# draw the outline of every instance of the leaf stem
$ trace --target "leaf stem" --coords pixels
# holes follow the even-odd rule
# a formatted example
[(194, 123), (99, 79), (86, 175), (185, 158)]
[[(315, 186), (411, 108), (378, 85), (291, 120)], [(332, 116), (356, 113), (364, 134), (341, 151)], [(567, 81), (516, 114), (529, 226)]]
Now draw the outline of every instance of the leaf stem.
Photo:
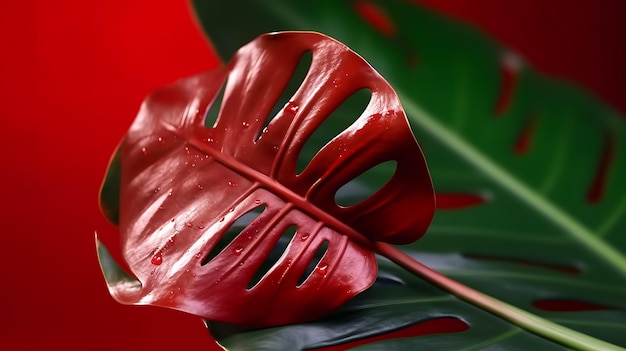
[(445, 276), (429, 268), (397, 248), (389, 244), (378, 242), (374, 245), (376, 252), (411, 272), (459, 298), (475, 305), (495, 315), (513, 323), (524, 329), (537, 335), (577, 350), (597, 351), (602, 350), (624, 351), (625, 349), (555, 323), (482, 293)]

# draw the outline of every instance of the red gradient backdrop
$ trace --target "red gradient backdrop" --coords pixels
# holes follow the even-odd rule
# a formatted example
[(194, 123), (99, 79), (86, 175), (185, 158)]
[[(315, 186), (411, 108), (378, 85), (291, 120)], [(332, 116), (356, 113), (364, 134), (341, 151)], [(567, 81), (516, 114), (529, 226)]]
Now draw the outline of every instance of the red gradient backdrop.
[[(185, 1), (112, 0), (100, 2), (69, 0), (25, 0), (0, 3), (0, 112), (2, 135), (0, 139), (1, 166), (0, 181), (1, 215), (0, 268), (0, 350), (27, 350), (44, 348), (114, 350), (178, 349), (210, 350), (217, 349), (198, 318), (173, 311), (150, 307), (120, 306), (109, 297), (97, 263), (94, 247), (94, 231), (99, 231), (107, 245), (115, 245), (115, 229), (100, 216), (96, 196), (110, 155), (132, 121), (142, 100), (150, 92), (177, 79), (217, 66), (217, 60), (195, 22)], [(625, 25), (622, 19), (626, 5), (620, 0), (575, 1), (499, 0), (458, 1), (452, 0), (422, 0), (433, 8), (478, 26), (519, 53), (541, 71), (583, 84), (622, 112), (626, 112), (623, 83), (626, 77)]]

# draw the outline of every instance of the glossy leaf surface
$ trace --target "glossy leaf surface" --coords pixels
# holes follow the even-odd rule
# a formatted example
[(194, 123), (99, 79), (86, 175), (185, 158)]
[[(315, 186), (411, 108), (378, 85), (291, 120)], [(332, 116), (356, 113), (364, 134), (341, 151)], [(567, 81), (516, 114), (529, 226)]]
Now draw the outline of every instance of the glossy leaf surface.
[[(102, 246), (98, 249), (111, 294), (121, 303), (155, 305), (182, 310), (208, 319), (249, 326), (270, 326), (314, 319), (334, 309), (372, 284), (377, 271), (375, 258), (370, 246), (373, 241), (408, 243), (419, 239), (430, 223), (434, 209), (434, 195), (425, 162), (394, 91), (361, 57), (333, 39), (314, 33), (279, 33), (264, 35), (243, 47), (226, 67), (185, 79), (149, 96), (116, 153), (103, 187), (102, 208), (112, 221), (119, 219), (123, 256), (136, 280), (121, 271)], [(321, 148), (298, 174), (297, 165), (303, 145), (327, 118), (339, 118), (331, 113), (353, 94), (362, 89), (371, 90), (371, 98), (363, 110), (342, 118), (355, 121)], [(382, 163), (395, 163), (394, 175), (372, 195), (351, 206), (339, 206), (334, 198), (340, 188)], [(271, 112), (304, 53), (312, 52), (311, 66), (299, 89), (274, 117)], [(291, 235), (274, 264), (267, 264), (268, 256), (276, 250), (280, 237)], [(215, 121), (207, 120), (217, 104), (221, 105)], [(221, 101), (216, 98), (222, 86), (226, 86)], [(119, 201), (114, 195), (119, 181)]]
[[(357, 1), (277, 2), (272, 5), (243, 1), (219, 5), (219, 18), (209, 3), (195, 2), (199, 18), (215, 48), (224, 57), (254, 33), (281, 29), (316, 30), (337, 38), (358, 52), (389, 80), (401, 98), (412, 126), (426, 155), (440, 206), (424, 239), (417, 244), (403, 249), (421, 257), (439, 257), (435, 269), (481, 291), (556, 322), (625, 347), (626, 306), (623, 298), (626, 294), (626, 199), (626, 164), (624, 160), (626, 129), (623, 118), (614, 111), (575, 87), (540, 76), (521, 59), (472, 28), (445, 19), (415, 4), (401, 1)], [(373, 8), (394, 30), (382, 29), (363, 14), (363, 7)], [(572, 302), (573, 311), (544, 309), (542, 302), (556, 300)], [(469, 320), (476, 315), (460, 307), (450, 315), (467, 320), (471, 328), (480, 328)], [(367, 333), (371, 336), (388, 330), (382, 326), (372, 325)], [(245, 26), (222, 20), (231, 16), (242, 18)], [(363, 185), (378, 187), (376, 179), (368, 179)], [(401, 343), (406, 350), (419, 342)], [(320, 328), (335, 324), (331, 321), (320, 322)], [(273, 331), (258, 331), (270, 339)], [(402, 320), (407, 316), (397, 316), (387, 323)], [(468, 335), (467, 346), (474, 346)]]

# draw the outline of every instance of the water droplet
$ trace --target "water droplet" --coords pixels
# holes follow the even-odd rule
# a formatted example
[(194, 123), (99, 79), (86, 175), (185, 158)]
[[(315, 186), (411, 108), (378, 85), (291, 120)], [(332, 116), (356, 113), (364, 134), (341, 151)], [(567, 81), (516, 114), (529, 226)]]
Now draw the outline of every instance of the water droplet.
[(184, 146), (184, 148), (187, 154), (189, 154), (190, 153), (189, 148), (188, 146)]
[(207, 143), (213, 143), (214, 141), (214, 139), (212, 138), (207, 138)]
[(194, 226), (193, 225), (191, 222), (187, 222), (185, 225), (185, 226), (190, 228)]
[(280, 147), (276, 145), (274, 147), (273, 145), (273, 150), (278, 151)]
[(240, 262), (239, 265), (239, 266), (243, 266), (244, 264), (244, 262)]
[(242, 122), (242, 127), (245, 128), (249, 127), (250, 125), (250, 123), (246, 122)]
[(286, 107), (287, 111), (288, 111), (294, 114), (298, 112), (299, 108), (299, 105), (296, 104), (290, 101), (291, 102), (288, 102)]
[(219, 222), (223, 222), (225, 218), (223, 216), (219, 221)]
[(232, 181), (228, 181), (228, 185), (231, 187), (236, 187), (237, 185), (238, 184)]
[(327, 271), (328, 265), (329, 264), (324, 263), (320, 263), (317, 267), (316, 272), (319, 274), (323, 274), (325, 275)]
[(264, 134), (268, 133), (268, 128), (267, 127), (263, 129), (262, 133)]
[(195, 162), (194, 164), (193, 162), (191, 165), (192, 168), (196, 166)]
[(174, 222), (175, 220), (175, 218), (173, 218), (172, 217), (171, 222)]
[(154, 193), (156, 193), (160, 191), (161, 189), (161, 187), (157, 187), (154, 191)]
[(243, 250), (243, 247), (237, 247), (232, 251), (234, 255), (238, 255), (237, 256), (241, 254)]
[(160, 210), (164, 210), (164, 206), (159, 206), (158, 210), (159, 209)]
[(151, 262), (154, 265), (161, 265), (162, 263), (162, 253), (160, 252), (158, 252), (152, 257)]
[(301, 237), (301, 241), (305, 241), (309, 238), (309, 234), (307, 233), (308, 234), (303, 234)]
[(198, 225), (194, 228), (199, 229), (204, 229), (205, 227), (205, 226), (201, 224), (202, 225)]
[(158, 142), (162, 144), (165, 144), (165, 139), (161, 137), (158, 137)]
[(201, 253), (197, 253), (194, 257), (199, 258), (201, 257)]
[(147, 155), (147, 150), (144, 146), (142, 149), (142, 153), (145, 155)]
[(255, 204), (260, 204), (261, 202), (261, 200), (260, 199), (256, 199), (255, 202)]
[(168, 196), (172, 196), (173, 192), (174, 191), (170, 190), (169, 189)]
[(197, 184), (197, 188), (200, 190), (203, 190), (203, 186), (199, 184)]
[(231, 207), (229, 210), (229, 212), (234, 212), (234, 207)]
[(196, 277), (196, 275), (198, 274), (194, 273), (193, 272), (192, 277)]

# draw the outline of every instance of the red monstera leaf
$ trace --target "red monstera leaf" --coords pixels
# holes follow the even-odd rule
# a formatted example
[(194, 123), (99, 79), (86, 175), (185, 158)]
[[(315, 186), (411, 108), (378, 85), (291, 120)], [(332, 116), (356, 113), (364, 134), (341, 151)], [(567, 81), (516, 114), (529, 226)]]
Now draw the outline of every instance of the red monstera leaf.
[[(101, 246), (100, 257), (112, 296), (121, 303), (156, 305), (185, 311), (212, 320), (259, 327), (306, 321), (328, 313), (373, 283), (378, 269), (373, 251), (378, 241), (401, 245), (418, 239), (427, 229), (434, 211), (434, 197), (427, 167), (394, 90), (371, 66), (344, 45), (322, 34), (303, 32), (265, 34), (239, 50), (228, 66), (189, 78), (150, 95), (119, 148), (119, 226), (124, 257), (132, 273), (127, 276), (115, 274)], [(296, 165), (304, 144), (338, 106), (359, 89), (369, 89), (372, 97), (361, 116), (351, 116), (356, 121), (321, 148), (299, 174)], [(395, 173), (381, 189), (357, 204), (343, 207), (334, 198), (339, 188), (376, 166), (390, 161), (396, 164)], [(288, 104), (274, 116), (270, 116), (272, 108), (282, 94), (301, 57), (309, 51), (313, 57), (307, 76)], [(212, 126), (205, 126), (206, 117), (224, 84), (224, 94), (217, 119)], [(292, 233), (279, 258), (267, 268), (267, 259), (285, 233)], [(231, 237), (227, 234), (244, 221), (244, 228)]]

